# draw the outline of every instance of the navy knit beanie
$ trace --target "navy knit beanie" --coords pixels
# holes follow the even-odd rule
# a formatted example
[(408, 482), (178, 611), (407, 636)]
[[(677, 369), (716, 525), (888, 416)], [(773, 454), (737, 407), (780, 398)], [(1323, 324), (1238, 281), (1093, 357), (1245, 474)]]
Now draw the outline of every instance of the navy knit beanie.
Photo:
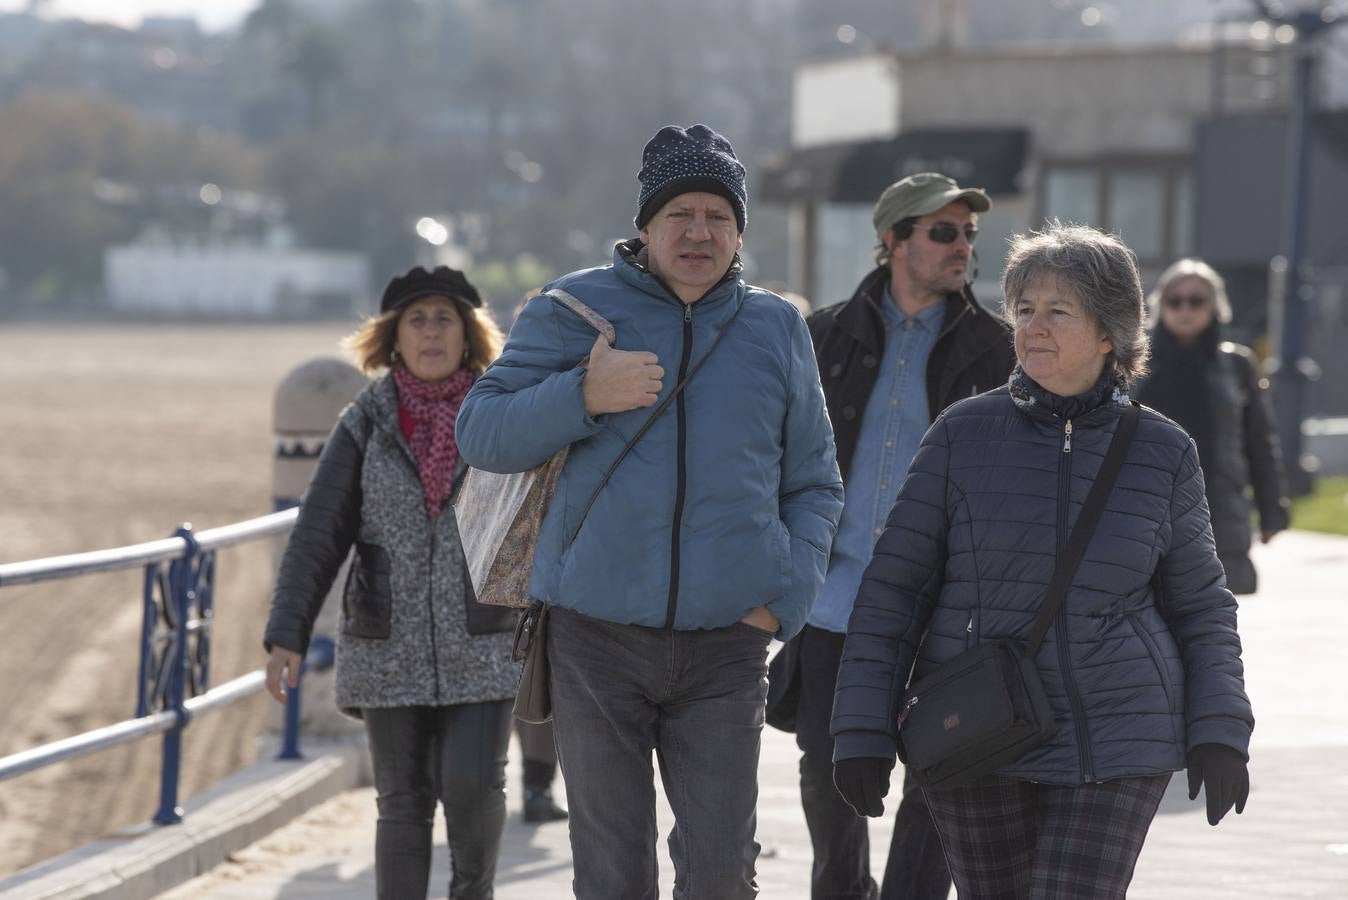
[(686, 129), (676, 126), (665, 126), (646, 144), (638, 177), (641, 187), (635, 224), (641, 230), (665, 204), (678, 195), (691, 192), (707, 192), (725, 197), (732, 204), (739, 232), (744, 232), (747, 222), (747, 193), (745, 185), (745, 171), (728, 140), (705, 125), (697, 124)]

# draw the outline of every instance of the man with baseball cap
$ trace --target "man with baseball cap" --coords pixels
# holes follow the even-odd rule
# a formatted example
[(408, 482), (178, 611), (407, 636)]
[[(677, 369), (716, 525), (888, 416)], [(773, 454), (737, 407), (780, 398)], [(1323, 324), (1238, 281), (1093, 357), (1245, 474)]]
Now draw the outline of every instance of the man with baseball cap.
[[(813, 897), (873, 898), (877, 887), (870, 873), (866, 819), (853, 810), (836, 786), (830, 723), (835, 685), (852, 604), (876, 540), (921, 439), (934, 418), (954, 401), (1005, 384), (1015, 362), (1007, 326), (975, 302), (967, 281), (977, 232), (977, 215), (992, 205), (983, 189), (962, 187), (945, 175), (920, 172), (888, 186), (874, 206), (877, 267), (865, 277), (849, 300), (817, 311), (808, 319), (847, 494), (823, 589), (801, 634), (774, 660), (768, 721), (794, 727), (801, 752), (801, 797), (814, 849)], [(919, 791), (906, 789), (897, 814), (881, 897), (920, 900), (946, 897), (951, 884), (938, 839)], [(845, 759), (836, 766), (839, 787), (855, 775)]]
[[(705, 126), (662, 128), (644, 148), (635, 224), (640, 236), (616, 245), (611, 265), (563, 275), (524, 307), (497, 362), (478, 380), (465, 400), (456, 428), (460, 451), (471, 465), (499, 472), (524, 471), (571, 447), (538, 539), (529, 591), (535, 601), (549, 605), (548, 648), (554, 728), (570, 814), (575, 894), (579, 899), (657, 896), (656, 815), (651, 753), (655, 756), (676, 821), (669, 839), (675, 897), (735, 899), (756, 897), (755, 808), (769, 641), (798, 633), (821, 585), (843, 497), (832, 437), (806, 323), (790, 303), (741, 280), (738, 254), (748, 216), (744, 173), (728, 140)], [(570, 292), (613, 324), (617, 339), (612, 346), (550, 291)], [(684, 387), (658, 417), (649, 418), (681, 383)], [(631, 440), (631, 452), (611, 468)]]

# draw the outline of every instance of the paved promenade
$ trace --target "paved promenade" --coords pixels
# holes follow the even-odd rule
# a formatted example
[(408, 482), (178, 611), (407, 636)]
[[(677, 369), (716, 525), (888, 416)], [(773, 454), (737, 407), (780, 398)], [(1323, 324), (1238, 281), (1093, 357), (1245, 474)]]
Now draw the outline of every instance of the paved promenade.
[[(1232, 898), (1348, 898), (1348, 664), (1348, 540), (1295, 532), (1255, 551), (1264, 590), (1242, 601), (1240, 616), (1249, 689), (1258, 721), (1252, 751), (1252, 789), (1245, 815), (1230, 815), (1216, 830), (1207, 825), (1199, 802), (1186, 800), (1183, 773), (1175, 777), (1140, 860), (1130, 895), (1138, 900), (1228, 900)], [(373, 897), (374, 800), (371, 790), (361, 790), (338, 796), (202, 877), (162, 896), (171, 900), (350, 900)], [(765, 734), (759, 811), (760, 883), (763, 897), (806, 900), (811, 856), (797, 790), (794, 738), (769, 729)], [(510, 810), (497, 884), (497, 900), (547, 900), (571, 896), (569, 848), (565, 824), (528, 827), (518, 818), (518, 760), (512, 760)], [(443, 827), (438, 828), (431, 897), (444, 897), (449, 876)], [(875, 873), (882, 872), (891, 827), (884, 821), (872, 825), (872, 856)], [(669, 896), (673, 871), (665, 854), (661, 871), (663, 896)], [(662, 833), (668, 833), (668, 808), (661, 812)]]

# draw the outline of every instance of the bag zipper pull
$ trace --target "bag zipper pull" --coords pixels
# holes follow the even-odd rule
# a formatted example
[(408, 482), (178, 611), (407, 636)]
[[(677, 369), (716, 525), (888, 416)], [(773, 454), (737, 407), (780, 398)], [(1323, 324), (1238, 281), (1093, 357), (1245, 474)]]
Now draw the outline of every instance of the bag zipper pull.
[(912, 708), (918, 703), (919, 699), (916, 695), (904, 702), (898, 717), (898, 725), (901, 727), (908, 716)]
[(1063, 452), (1068, 453), (1072, 452), (1071, 441), (1073, 430), (1072, 422), (1070, 419), (1066, 421), (1064, 436)]

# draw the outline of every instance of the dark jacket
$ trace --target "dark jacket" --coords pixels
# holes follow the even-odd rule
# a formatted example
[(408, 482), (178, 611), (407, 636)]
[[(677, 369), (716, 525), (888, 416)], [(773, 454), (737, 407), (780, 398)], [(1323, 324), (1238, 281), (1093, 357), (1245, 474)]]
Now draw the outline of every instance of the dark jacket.
[(364, 390), (344, 411), (325, 446), (281, 561), (264, 642), (304, 654), (320, 607), (352, 545), (357, 549), (345, 585), (336, 659), (336, 701), (343, 711), (356, 715), (361, 707), (458, 704), (513, 698), (519, 682), (519, 667), (509, 659), (515, 611), (477, 604), (469, 582), (452, 503), (446, 503), (434, 521), (429, 520), (415, 458), (399, 427), (397, 385), (387, 374)]
[[(1122, 409), (1118, 393), (1065, 421), (1042, 393), (1026, 407), (1002, 389), (952, 405), (932, 426), (918, 451), (865, 575), (849, 625), (832, 719), (836, 758), (895, 757), (897, 708), (911, 667), (915, 680), (974, 645), (1022, 638), (1031, 626), (1060, 551), (1099, 469)], [(1175, 423), (1145, 408), (1126, 460), (1062, 607), (1036, 658), (1057, 724), (1056, 735), (1000, 774), (1067, 786), (1184, 768), (1187, 748), (1215, 741), (1246, 755), (1254, 720), (1244, 689), (1234, 598), (1223, 586), (1194, 445)], [(1065, 443), (1066, 421), (1072, 421), (1071, 443)]]
[[(839, 466), (845, 483), (861, 428), (864, 410), (878, 378), (885, 333), (880, 307), (890, 270), (880, 266), (865, 277), (850, 300), (816, 311), (807, 319), (816, 355), (827, 409), (833, 427)], [(968, 290), (948, 296), (942, 328), (927, 360), (926, 387), (930, 415), (933, 419), (952, 402), (1004, 385), (1016, 362), (1008, 325), (978, 304)]]
[(1279, 531), (1289, 527), (1288, 501), (1284, 484), (1280, 450), (1267, 405), (1267, 381), (1260, 376), (1250, 348), (1219, 340), (1219, 325), (1214, 322), (1211, 338), (1191, 349), (1201, 360), (1201, 426), (1172, 404), (1175, 393), (1192, 380), (1168, 331), (1158, 328), (1153, 334), (1153, 356), (1150, 375), (1137, 391), (1138, 400), (1173, 418), (1197, 439), (1217, 550), (1220, 557), (1244, 557), (1251, 544), (1251, 501), (1247, 492), (1251, 487), (1261, 530)]

